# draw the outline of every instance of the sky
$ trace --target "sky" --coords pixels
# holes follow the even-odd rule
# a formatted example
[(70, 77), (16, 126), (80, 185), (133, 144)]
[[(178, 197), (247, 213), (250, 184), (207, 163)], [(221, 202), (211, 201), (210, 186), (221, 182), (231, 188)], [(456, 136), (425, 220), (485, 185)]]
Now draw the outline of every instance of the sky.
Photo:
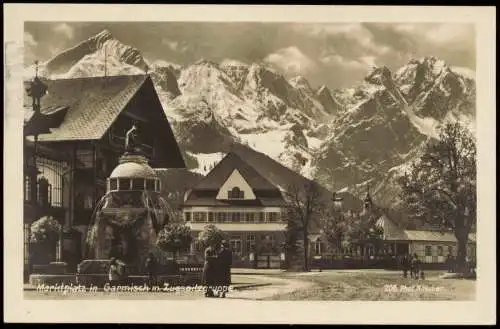
[(373, 66), (387, 66), (393, 71), (406, 64), (410, 59), (432, 56), (445, 60), (448, 65), (464, 67), (475, 70), (476, 60), (475, 30), (473, 24), (389, 23), (347, 23), (327, 24), (305, 23), (243, 23), (175, 22), (26, 22), (24, 31), (25, 65), (31, 65), (35, 59), (44, 62), (66, 49), (75, 45), (107, 28), (121, 42), (139, 49), (147, 61), (162, 60), (184, 65), (203, 59), (219, 62), (225, 59), (231, 59), (249, 63), (267, 63), (289, 78), (299, 75), (305, 76), (314, 88), (324, 84), (332, 88), (350, 87), (363, 79)]

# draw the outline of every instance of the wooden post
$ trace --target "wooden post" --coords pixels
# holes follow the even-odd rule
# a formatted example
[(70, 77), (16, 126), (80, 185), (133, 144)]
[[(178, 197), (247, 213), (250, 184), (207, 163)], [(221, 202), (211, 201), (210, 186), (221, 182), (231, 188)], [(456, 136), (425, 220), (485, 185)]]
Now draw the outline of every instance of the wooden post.
[(59, 236), (56, 247), (56, 261), (59, 262), (62, 260), (62, 253), (63, 245), (62, 241), (63, 237), (62, 231), (63, 233), (63, 226), (61, 226), (61, 229), (59, 233)]
[(96, 166), (97, 160), (97, 149), (95, 145), (95, 143), (93, 140), (92, 145), (92, 153), (93, 159), (92, 157), (93, 177), (93, 186), (94, 184), (93, 193), (93, 203), (92, 205), (94, 209), (98, 202), (97, 197), (98, 193), (97, 192), (98, 189), (97, 184), (97, 170)]
[(77, 147), (75, 143), (72, 148), (72, 156), (70, 168), (71, 172), (69, 174), (70, 196), (70, 203), (69, 205), (70, 209), (69, 228), (71, 229), (73, 226), (75, 219), (75, 175), (77, 156)]

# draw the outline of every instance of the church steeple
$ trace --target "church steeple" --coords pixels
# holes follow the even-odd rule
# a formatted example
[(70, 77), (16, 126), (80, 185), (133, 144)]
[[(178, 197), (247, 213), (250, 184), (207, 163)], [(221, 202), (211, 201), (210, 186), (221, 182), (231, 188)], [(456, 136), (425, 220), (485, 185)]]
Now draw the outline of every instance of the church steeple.
[(370, 193), (369, 186), (367, 183), (367, 187), (366, 194), (364, 200), (364, 213), (367, 213), (371, 211), (372, 210), (373, 202)]

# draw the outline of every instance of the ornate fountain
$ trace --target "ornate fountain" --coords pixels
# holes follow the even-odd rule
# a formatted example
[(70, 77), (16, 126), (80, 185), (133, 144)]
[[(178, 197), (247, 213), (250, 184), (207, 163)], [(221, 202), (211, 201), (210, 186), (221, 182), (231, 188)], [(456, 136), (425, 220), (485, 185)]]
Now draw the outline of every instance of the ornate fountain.
[(137, 130), (135, 126), (127, 132), (125, 143), (126, 153), (119, 159), (119, 163), (107, 180), (107, 192), (96, 205), (92, 216), (86, 241), (86, 260), (108, 260), (112, 257), (118, 258), (130, 267), (133, 271), (144, 272), (145, 259), (150, 252), (157, 253), (156, 240), (159, 232), (172, 216), (172, 212), (168, 204), (161, 195), (161, 182), (155, 171), (149, 166), (147, 158), (142, 154), (137, 134)]

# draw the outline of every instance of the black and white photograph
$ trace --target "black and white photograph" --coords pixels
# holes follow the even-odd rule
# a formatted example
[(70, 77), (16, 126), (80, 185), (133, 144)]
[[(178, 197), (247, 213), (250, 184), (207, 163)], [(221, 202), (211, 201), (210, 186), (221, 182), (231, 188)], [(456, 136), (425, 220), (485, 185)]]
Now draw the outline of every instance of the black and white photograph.
[(480, 111), (494, 121), (495, 106), (478, 108), (480, 83), (477, 26), (467, 21), (363, 21), (265, 21), (141, 20), (140, 14), (134, 19), (86, 19), (73, 12), (73, 19), (33, 19), (22, 22), (22, 44), (17, 102), (19, 156), (23, 166), (22, 181), (12, 181), (23, 200), (16, 218), (10, 218), (22, 233), (18, 256), (23, 267), (16, 286), (22, 287), (22, 299), (33, 302), (128, 301), (140, 309), (143, 302), (187, 301), (239, 307), (237, 303), (328, 302), (426, 301), (426, 305), (441, 301), (477, 301), (481, 274), (496, 269), (480, 267), (483, 249), (493, 248), (478, 241), (485, 228), (494, 230), (495, 218), (477, 208), (481, 200), (478, 178)]

